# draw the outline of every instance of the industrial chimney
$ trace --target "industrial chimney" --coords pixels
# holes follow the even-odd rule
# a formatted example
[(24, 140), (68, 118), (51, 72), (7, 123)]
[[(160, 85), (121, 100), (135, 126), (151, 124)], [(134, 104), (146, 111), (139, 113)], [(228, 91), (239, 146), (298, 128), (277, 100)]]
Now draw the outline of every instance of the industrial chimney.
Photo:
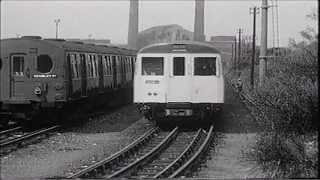
[(129, 22), (128, 39), (128, 45), (127, 47), (131, 49), (137, 49), (137, 42), (138, 30), (139, 20), (139, 1), (137, 0), (130, 0), (130, 5)]
[(205, 41), (204, 28), (204, 0), (195, 0), (196, 2), (195, 15), (194, 32), (194, 41)]

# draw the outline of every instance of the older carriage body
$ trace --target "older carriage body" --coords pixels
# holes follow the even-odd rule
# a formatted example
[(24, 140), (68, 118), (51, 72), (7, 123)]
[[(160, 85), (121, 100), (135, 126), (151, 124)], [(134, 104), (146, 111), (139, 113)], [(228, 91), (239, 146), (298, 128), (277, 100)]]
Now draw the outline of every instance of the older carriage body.
[(54, 39), (43, 39), (37, 36), (6, 39), (1, 40), (0, 93), (0, 112), (2, 120), (9, 115), (21, 113), (26, 115), (45, 110), (50, 108), (53, 109), (66, 107), (71, 103), (83, 102), (90, 104), (89, 100), (96, 96), (107, 95), (113, 97), (115, 92), (132, 86), (134, 63), (136, 55), (135, 51), (120, 48), (85, 44), (78, 42), (68, 42), (64, 40)]

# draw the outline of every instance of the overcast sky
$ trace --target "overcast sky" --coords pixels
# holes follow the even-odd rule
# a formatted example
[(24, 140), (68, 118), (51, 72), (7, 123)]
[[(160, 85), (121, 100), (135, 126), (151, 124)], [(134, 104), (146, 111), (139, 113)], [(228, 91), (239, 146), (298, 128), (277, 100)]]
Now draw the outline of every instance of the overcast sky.
[[(55, 37), (55, 19), (60, 19), (59, 28), (59, 38), (87, 38), (90, 33), (93, 39), (111, 39), (111, 43), (126, 43), (128, 31), (129, 7), (129, 1), (123, 0), (91, 1), (1, 1), (1, 38), (16, 37), (17, 34), (24, 35), (38, 35), (47, 38)], [(250, 6), (261, 6), (261, 0), (241, 1), (213, 0), (206, 0), (205, 7), (205, 32), (208, 41), (210, 36), (227, 35), (236, 35), (236, 28), (242, 28), (245, 35), (252, 35), (252, 14), (248, 14)], [(158, 25), (175, 24), (179, 24), (188, 30), (193, 31), (195, 2), (193, 0), (175, 1), (166, 0), (162, 1), (140, 0), (139, 31)], [(316, 0), (311, 1), (283, 0), (279, 2), (280, 38), (280, 45), (285, 46), (288, 42), (288, 38), (293, 38), (297, 40), (301, 40), (299, 32), (307, 26), (317, 27), (316, 22), (307, 19), (306, 15), (311, 12), (312, 8), (318, 8)], [(261, 33), (260, 28), (261, 14), (257, 16), (257, 33), (258, 39), (257, 44), (260, 44), (260, 39)], [(272, 45), (271, 13), (271, 9), (269, 9), (269, 37), (268, 44)]]

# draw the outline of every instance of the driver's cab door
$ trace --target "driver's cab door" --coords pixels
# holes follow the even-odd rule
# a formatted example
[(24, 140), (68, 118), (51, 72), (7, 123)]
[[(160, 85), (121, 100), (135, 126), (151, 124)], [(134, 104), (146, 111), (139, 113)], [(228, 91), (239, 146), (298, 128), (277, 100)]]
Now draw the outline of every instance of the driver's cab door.
[(184, 54), (175, 54), (170, 57), (169, 64), (169, 72), (168, 91), (167, 102), (189, 102), (190, 100), (190, 84), (191, 68), (190, 55)]
[(11, 55), (10, 62), (10, 93), (11, 91), (10, 96), (12, 98), (24, 98), (26, 97), (27, 83), (27, 77), (25, 77), (30, 75), (30, 71), (28, 67), (27, 66), (27, 56), (23, 54), (13, 54), (15, 55)]

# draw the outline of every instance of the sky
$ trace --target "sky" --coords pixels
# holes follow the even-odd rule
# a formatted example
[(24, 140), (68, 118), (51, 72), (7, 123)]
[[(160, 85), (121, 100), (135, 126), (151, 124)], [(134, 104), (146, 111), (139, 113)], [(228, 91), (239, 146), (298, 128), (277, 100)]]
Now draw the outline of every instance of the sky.
[[(49, 1), (45, 0), (41, 1), (8, 1), (1, 1), (1, 38), (8, 38), (26, 35), (36, 35), (46, 38), (54, 38), (56, 26), (54, 20), (60, 18), (59, 29), (59, 38), (76, 38), (87, 39), (91, 33), (91, 39), (110, 39), (112, 43), (119, 43), (124, 44), (127, 42), (129, 13), (129, 6), (130, 2), (128, 0), (84, 1)], [(209, 40), (211, 36), (237, 36), (237, 28), (243, 28), (243, 35), (252, 35), (253, 23), (253, 15), (249, 13), (249, 8), (253, 6), (261, 6), (261, 0), (242, 1), (220, 0), (205, 0), (205, 31), (206, 39)], [(139, 32), (151, 27), (159, 25), (177, 24), (182, 26), (189, 31), (193, 31), (194, 27), (194, 22), (195, 2), (192, 0), (182, 0), (178, 1), (166, 0), (159, 1), (151, 0), (139, 0)], [(299, 41), (301, 40), (299, 32), (309, 26), (314, 27), (318, 27), (317, 22), (307, 19), (306, 15), (312, 12), (312, 8), (318, 8), (317, 0), (282, 0), (278, 2), (279, 6), (280, 38), (280, 46), (287, 46), (289, 37)], [(269, 8), (268, 37), (268, 46), (272, 46), (272, 23), (271, 8)], [(261, 10), (257, 17), (257, 25), (256, 27), (257, 45), (260, 45), (261, 27)]]

